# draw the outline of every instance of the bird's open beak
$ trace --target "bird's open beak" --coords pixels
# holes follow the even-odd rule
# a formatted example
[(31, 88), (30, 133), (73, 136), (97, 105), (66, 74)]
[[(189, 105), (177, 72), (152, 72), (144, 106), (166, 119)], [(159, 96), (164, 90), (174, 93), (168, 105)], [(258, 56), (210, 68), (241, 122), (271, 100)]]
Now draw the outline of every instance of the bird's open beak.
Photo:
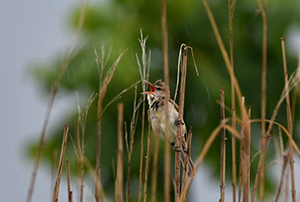
[(142, 92), (141, 94), (153, 94), (154, 93), (156, 89), (155, 88), (149, 81), (145, 80), (144, 79), (145, 84), (146, 82), (150, 88), (150, 91), (146, 92)]

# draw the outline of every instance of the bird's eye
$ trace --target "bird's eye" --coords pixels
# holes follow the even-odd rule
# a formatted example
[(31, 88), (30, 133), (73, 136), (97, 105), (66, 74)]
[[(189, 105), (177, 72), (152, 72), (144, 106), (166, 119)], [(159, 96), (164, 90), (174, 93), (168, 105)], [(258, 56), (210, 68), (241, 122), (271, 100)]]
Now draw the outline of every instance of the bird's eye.
[(161, 88), (160, 87), (156, 87), (157, 90), (161, 90)]

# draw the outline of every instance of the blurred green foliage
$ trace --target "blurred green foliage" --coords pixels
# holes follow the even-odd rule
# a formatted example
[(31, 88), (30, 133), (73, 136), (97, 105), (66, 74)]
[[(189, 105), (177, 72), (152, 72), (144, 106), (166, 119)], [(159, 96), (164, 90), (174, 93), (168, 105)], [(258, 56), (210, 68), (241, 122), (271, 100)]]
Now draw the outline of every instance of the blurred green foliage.
[[(147, 43), (147, 50), (151, 49), (152, 55), (151, 59), (150, 82), (163, 77), (162, 47), (160, 13), (160, 2), (136, 0), (129, 1), (119, 0), (113, 0), (102, 3), (88, 4), (85, 11), (85, 21), (80, 35), (80, 39), (72, 56), (70, 63), (59, 88), (60, 91), (73, 93), (78, 92), (81, 99), (88, 99), (92, 92), (98, 93), (99, 77), (97, 65), (95, 61), (95, 49), (101, 57), (101, 45), (105, 46), (106, 56), (112, 43), (112, 52), (107, 64), (106, 71), (122, 51), (128, 49), (122, 59), (108, 88), (107, 94), (104, 100), (104, 106), (121, 91), (140, 79), (135, 54), (142, 55), (138, 40), (141, 28), (145, 36), (149, 37)], [(200, 1), (184, 1), (174, 0), (167, 3), (168, 25), (171, 97), (174, 95), (179, 48), (182, 43), (192, 46), (200, 75), (196, 76), (191, 58), (189, 58), (185, 106), (185, 123), (193, 128), (192, 158), (196, 159), (205, 141), (213, 130), (220, 122), (220, 107), (217, 103), (221, 86), (225, 88), (226, 105), (230, 106), (230, 79), (205, 11)], [(237, 1), (233, 19), (234, 53), (235, 72), (247, 105), (252, 107), (252, 118), (260, 118), (260, 113), (262, 48), (262, 18), (254, 1)], [(268, 11), (268, 57), (267, 90), (267, 117), (270, 117), (283, 89), (283, 73), (280, 37), (287, 35), (287, 29), (292, 25), (300, 27), (299, 0), (292, 0), (287, 3), (277, 0), (269, 2)], [(101, 170), (102, 181), (106, 194), (111, 197), (114, 192), (114, 186), (117, 144), (117, 133), (116, 129), (117, 119), (117, 104), (122, 101), (125, 105), (124, 118), (129, 131), (133, 109), (134, 89), (131, 89), (107, 109), (102, 118), (102, 141)], [(68, 118), (62, 120), (48, 137), (42, 157), (50, 163), (54, 149), (60, 150), (62, 136), (63, 124), (68, 122), (70, 126), (70, 133), (75, 140), (76, 136), (77, 111), (75, 107), (73, 113), (68, 114)], [(97, 101), (94, 101), (90, 108), (87, 120), (85, 144), (85, 156), (95, 165), (96, 153)], [(229, 51), (228, 5), (226, 1), (213, 0), (209, 2), (225, 45)], [(34, 73), (45, 91), (49, 93), (52, 85), (57, 76), (62, 62), (62, 58), (57, 58), (53, 61), (42, 65)], [(139, 115), (132, 166), (132, 202), (137, 198), (137, 186), (139, 163), (141, 124)], [(220, 141), (216, 140), (207, 156), (206, 161), (214, 173), (214, 178), (219, 179), (220, 161)], [(260, 145), (259, 124), (252, 124), (252, 147), (251, 156), (258, 152)], [(68, 142), (66, 157), (75, 165), (76, 160), (72, 141)], [(231, 176), (231, 142), (228, 138), (227, 145), (227, 175)], [(71, 26), (74, 31), (78, 21), (80, 6), (72, 12)], [(288, 63), (289, 73), (293, 72), (297, 65), (297, 59), (290, 56), (288, 51)], [(267, 153), (267, 165), (274, 160), (274, 149), (272, 141)], [(285, 106), (282, 108), (277, 120), (286, 126)], [(269, 171), (267, 177), (267, 190), (275, 189), (273, 183)], [(159, 176), (163, 174), (163, 151), (161, 147)], [(257, 166), (257, 157), (251, 166), (253, 179)], [(127, 156), (125, 151), (124, 168), (127, 173)], [(32, 152), (37, 145), (37, 141), (32, 143)], [(137, 93), (141, 92), (141, 85), (139, 84)], [(160, 197), (163, 189), (158, 187)], [(299, 122), (299, 112), (295, 118)], [(159, 186), (164, 184), (161, 180)], [(298, 142), (300, 137), (295, 137)], [(229, 118), (230, 113), (226, 112)]]

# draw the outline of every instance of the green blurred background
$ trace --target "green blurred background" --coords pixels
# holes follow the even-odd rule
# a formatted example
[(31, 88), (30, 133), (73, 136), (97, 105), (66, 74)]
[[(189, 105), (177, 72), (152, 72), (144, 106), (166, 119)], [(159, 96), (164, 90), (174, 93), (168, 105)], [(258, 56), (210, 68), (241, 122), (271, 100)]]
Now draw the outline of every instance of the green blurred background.
[[(122, 58), (108, 89), (104, 102), (104, 106), (121, 91), (140, 79), (135, 54), (141, 55), (139, 40), (141, 28), (144, 36), (148, 36), (147, 45), (147, 50), (151, 50), (151, 57), (150, 82), (163, 77), (162, 44), (160, 14), (160, 1), (122, 0), (113, 0), (102, 3), (87, 3), (85, 11), (85, 21), (69, 65), (58, 90), (58, 94), (71, 95), (78, 91), (82, 107), (91, 94), (98, 92), (99, 77), (94, 50), (101, 56), (101, 47), (104, 46), (107, 55), (112, 44), (112, 53), (106, 67), (106, 71), (111, 66), (121, 52), (128, 49)], [(226, 68), (207, 16), (201, 1), (175, 1), (168, 1), (167, 8), (171, 98), (174, 95), (179, 48), (182, 43), (192, 46), (200, 76), (196, 76), (191, 56), (189, 54), (184, 118), (187, 126), (193, 126), (192, 158), (196, 159), (203, 145), (210, 134), (220, 123), (220, 106), (215, 102), (219, 99), (221, 86), (225, 87), (225, 99), (226, 105), (231, 106), (230, 93), (230, 78)], [(255, 1), (237, 1), (233, 19), (234, 53), (234, 63), (236, 76), (247, 105), (252, 107), (252, 119), (260, 117), (262, 47), (262, 18)], [(278, 0), (268, 2), (268, 62), (267, 85), (267, 118), (270, 118), (283, 88), (283, 70), (281, 44), (280, 37), (285, 36), (287, 41), (287, 58), (289, 75), (297, 68), (297, 53), (293, 52), (292, 29), (300, 27), (299, 1), (292, 0), (288, 3)], [(102, 154), (101, 159), (102, 171), (102, 182), (106, 194), (111, 197), (114, 192), (114, 185), (117, 148), (117, 104), (123, 102), (125, 107), (124, 116), (129, 134), (130, 123), (133, 111), (134, 89), (131, 89), (105, 111), (102, 120)], [(60, 151), (62, 136), (63, 123), (70, 123), (70, 135), (75, 139), (78, 114), (76, 107), (72, 113), (61, 112), (61, 119), (48, 137), (43, 153), (43, 159), (50, 164), (52, 159), (54, 149)], [(49, 62), (39, 62), (32, 73), (40, 83), (40, 87), (49, 97), (52, 85), (57, 77), (63, 60), (61, 56)], [(97, 106), (97, 101), (94, 101), (90, 108), (87, 120), (85, 144), (85, 156), (95, 165), (96, 154)], [(229, 51), (228, 2), (215, 0), (209, 2), (225, 46)], [(137, 200), (137, 181), (138, 177), (141, 127), (141, 118), (140, 114), (135, 139), (135, 145), (132, 164), (132, 201)], [(213, 171), (215, 179), (219, 180), (220, 162), (220, 142), (218, 138), (213, 145), (205, 161)], [(260, 124), (252, 124), (252, 144), (251, 157), (260, 150)], [(227, 148), (226, 167), (229, 183), (231, 174), (231, 140), (227, 139)], [(162, 199), (163, 151), (161, 147), (159, 171), (159, 198)], [(75, 31), (79, 16), (80, 4), (77, 8), (73, 10), (70, 19), (70, 27)], [(267, 173), (266, 190), (273, 194), (276, 185), (272, 174)], [(275, 155), (276, 151), (272, 140), (267, 152), (267, 164), (276, 160)], [(72, 141), (68, 141), (66, 157), (72, 162), (76, 162)], [(286, 126), (285, 105), (281, 110), (276, 120)], [(34, 158), (38, 140), (29, 145), (30, 153)], [(253, 161), (251, 176), (252, 180), (257, 167), (258, 158)], [(296, 113), (295, 122), (298, 127), (294, 134), (299, 134), (299, 113)], [(127, 152), (124, 156), (124, 167), (126, 172), (127, 164)], [(299, 144), (299, 135), (295, 135), (295, 141)], [(139, 84), (137, 93), (141, 92), (141, 84)], [(274, 129), (272, 134), (276, 136), (278, 130)], [(230, 112), (226, 112), (227, 117), (231, 116)], [(299, 112), (299, 101), (296, 108)], [(227, 133), (228, 138), (232, 137)]]

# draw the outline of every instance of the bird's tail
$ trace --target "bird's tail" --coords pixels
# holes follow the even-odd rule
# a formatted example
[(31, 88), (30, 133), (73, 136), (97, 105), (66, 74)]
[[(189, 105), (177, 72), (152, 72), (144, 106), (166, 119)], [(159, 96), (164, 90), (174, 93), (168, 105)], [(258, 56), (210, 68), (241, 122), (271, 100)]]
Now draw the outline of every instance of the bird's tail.
[[(193, 161), (190, 156), (188, 156), (188, 160), (187, 169), (189, 177), (194, 177), (194, 165)], [(186, 153), (182, 147), (180, 151), (181, 153), (181, 162), (183, 167), (184, 167), (185, 157)]]

